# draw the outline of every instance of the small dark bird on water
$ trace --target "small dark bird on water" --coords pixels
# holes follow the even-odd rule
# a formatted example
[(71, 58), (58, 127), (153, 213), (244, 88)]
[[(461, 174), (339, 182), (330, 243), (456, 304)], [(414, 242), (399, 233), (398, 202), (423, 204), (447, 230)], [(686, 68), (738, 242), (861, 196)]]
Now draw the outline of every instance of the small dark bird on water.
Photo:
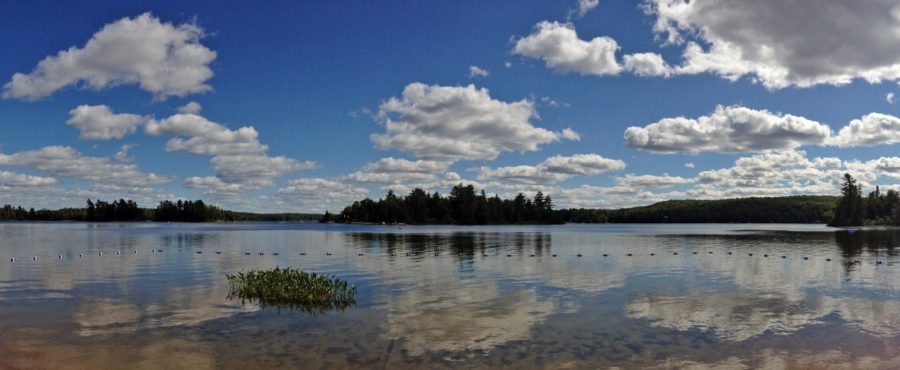
[(673, 255), (678, 255), (678, 252), (674, 252)]
[(695, 255), (699, 253), (695, 251), (696, 252), (691, 253)]
[[(606, 257), (608, 256), (608, 254), (604, 254), (601, 256)], [(578, 254), (579, 257), (581, 257), (581, 254)]]
[(783, 255), (780, 257), (783, 258), (783, 259), (787, 257)]
[(439, 256), (439, 254), (440, 253), (436, 252), (432, 255), (437, 256)]
[(831, 259), (830, 258), (826, 258), (826, 261), (831, 261)]
[(768, 257), (768, 255), (766, 254), (764, 254), (764, 257)]
[(731, 255), (732, 255), (732, 252), (729, 252), (726, 254)]
[(803, 257), (804, 260), (808, 260), (808, 257)]
[(59, 254), (58, 259), (62, 259), (62, 255), (60, 255)]
[(655, 253), (651, 253), (650, 256), (655, 256)]
[(363, 253), (358, 253), (358, 256), (363, 256)]
[(883, 262), (879, 260), (879, 262), (878, 260), (876, 264), (878, 265), (881, 265)]
[(222, 252), (220, 251), (216, 251), (216, 254), (222, 254)]
[(629, 256), (629, 257), (633, 255), (630, 253), (628, 253), (627, 256)]
[(277, 256), (280, 254), (278, 252), (274, 252), (273, 255)]
[(202, 251), (196, 251), (196, 254), (202, 254)]
[(534, 257), (537, 255), (533, 254), (530, 254), (530, 257)]
[(557, 254), (552, 254), (552, 257), (557, 257)]
[(576, 255), (578, 256), (576, 257), (582, 257), (582, 254), (580, 253)]
[(15, 262), (16, 258), (15, 260), (15, 257), (11, 257), (13, 258), (10, 258), (10, 262)]
[(300, 254), (301, 256), (305, 256), (307, 254), (305, 252), (301, 252)]
[(713, 251), (710, 251), (707, 253), (712, 254), (713, 254)]
[(245, 252), (245, 255), (248, 256), (250, 255), (250, 252)]
[(332, 254), (330, 252), (326, 252), (326, 256), (331, 256)]
[(158, 249), (157, 252), (161, 253), (164, 251), (162, 249)]
[(262, 252), (257, 253), (262, 256), (263, 255), (265, 254)]
[(409, 256), (410, 256), (410, 253), (408, 252), (404, 255)]

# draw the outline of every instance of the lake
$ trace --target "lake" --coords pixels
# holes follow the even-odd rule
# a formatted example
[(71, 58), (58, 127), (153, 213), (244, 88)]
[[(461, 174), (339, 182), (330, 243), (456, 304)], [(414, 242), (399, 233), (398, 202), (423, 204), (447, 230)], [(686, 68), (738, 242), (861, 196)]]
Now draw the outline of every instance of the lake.
[[(153, 223), (0, 223), (0, 368), (303, 368), (307, 369), (488, 368), (669, 368), (714, 369), (900, 368), (900, 257), (900, 229), (871, 229), (849, 232), (818, 225), (586, 225), (477, 227), (328, 225), (308, 223), (163, 224)], [(284, 265), (343, 278), (358, 286), (357, 304), (345, 310), (314, 314), (264, 307), (230, 298), (225, 274)]]

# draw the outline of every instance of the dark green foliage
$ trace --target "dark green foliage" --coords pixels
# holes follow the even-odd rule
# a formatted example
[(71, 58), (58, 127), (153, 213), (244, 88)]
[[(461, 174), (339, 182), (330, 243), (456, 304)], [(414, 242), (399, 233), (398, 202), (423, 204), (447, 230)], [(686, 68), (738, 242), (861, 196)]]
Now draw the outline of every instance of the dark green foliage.
[(230, 285), (230, 291), (229, 298), (237, 297), (244, 301), (256, 302), (263, 307), (287, 308), (317, 314), (333, 310), (343, 310), (355, 304), (356, 287), (336, 277), (309, 273), (291, 268), (277, 268), (270, 270), (253, 270), (235, 275), (226, 275)]
[(792, 196), (785, 197), (745, 198), (714, 200), (670, 200), (647, 206), (610, 210), (584, 209), (571, 209), (559, 211), (567, 222), (588, 223), (741, 223), (817, 223), (829, 221), (835, 207), (835, 197), (823, 196)]
[(404, 223), (411, 224), (449, 224), (472, 225), (497, 224), (554, 224), (563, 222), (560, 214), (553, 211), (552, 199), (538, 192), (533, 201), (520, 194), (513, 200), (503, 200), (496, 196), (488, 197), (484, 191), (476, 192), (474, 186), (458, 184), (451, 191), (448, 197), (443, 197), (439, 193), (429, 194), (416, 187), (407, 197), (398, 197), (390, 190), (382, 200), (374, 201), (368, 198), (355, 202), (344, 209), (336, 220), (343, 222), (380, 223), (391, 224)]
[(99, 200), (93, 201), (88, 198), (85, 208), (65, 208), (57, 210), (49, 210), (45, 209), (37, 210), (6, 205), (0, 209), (0, 221), (78, 221), (101, 222), (168, 221), (187, 222), (232, 221), (302, 221), (318, 219), (318, 215), (293, 213), (261, 214), (230, 211), (206, 204), (202, 200), (192, 201), (164, 201), (155, 209), (141, 209), (135, 201), (122, 199), (109, 202)]
[(844, 182), (842, 183), (841, 196), (838, 202), (833, 219), (828, 225), (835, 226), (841, 227), (848, 226), (858, 226), (863, 225), (865, 208), (861, 194), (861, 190), (855, 179), (849, 173), (844, 175)]

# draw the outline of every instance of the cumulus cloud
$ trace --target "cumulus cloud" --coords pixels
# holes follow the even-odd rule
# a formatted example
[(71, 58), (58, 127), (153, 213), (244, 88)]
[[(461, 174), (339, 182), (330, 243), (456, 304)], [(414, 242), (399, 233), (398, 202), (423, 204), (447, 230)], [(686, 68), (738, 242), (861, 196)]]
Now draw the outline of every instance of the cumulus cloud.
[(897, 35), (900, 30), (900, 5), (891, 0), (877, 0), (861, 2), (854, 0), (804, 0), (787, 2), (756, 0), (646, 0), (644, 10), (655, 19), (654, 31), (669, 44), (686, 44), (683, 64), (675, 68), (681, 74), (712, 73), (734, 81), (746, 75), (770, 89), (779, 89), (791, 86), (808, 87), (820, 84), (845, 85), (858, 78), (873, 83), (897, 80), (900, 76), (900, 45), (897, 41)]
[(57, 183), (57, 179), (50, 177), (45, 177), (35, 176), (5, 171), (0, 171), (0, 186), (5, 187), (29, 187), (53, 185)]
[(695, 168), (695, 164), (691, 162), (687, 162), (689, 163), (685, 163), (684, 166), (687, 168)]
[(491, 74), (486, 70), (474, 65), (469, 66), (469, 71), (468, 78), (483, 77), (487, 77)]
[(665, 173), (662, 175), (643, 175), (627, 174), (616, 179), (616, 183), (620, 186), (628, 187), (651, 188), (663, 188), (694, 183), (693, 179), (684, 178), (676, 176), (671, 176)]
[(141, 171), (135, 164), (118, 162), (108, 157), (97, 157), (85, 156), (73, 148), (65, 146), (50, 146), (34, 151), (25, 151), (12, 154), (0, 154), (0, 166), (7, 166), (31, 168), (55, 177), (78, 179), (103, 184), (127, 187), (142, 187), (169, 182), (171, 178)]
[(405, 87), (401, 98), (393, 97), (381, 104), (376, 118), (385, 125), (386, 133), (370, 135), (371, 139), (379, 149), (392, 149), (409, 152), (422, 159), (451, 162), (464, 159), (482, 159), (493, 160), (503, 151), (537, 151), (540, 145), (560, 140), (561, 134), (533, 126), (530, 119), (538, 117), (533, 102), (526, 100), (508, 103), (491, 98), (487, 89), (478, 89), (473, 85), (453, 87), (412, 83)]
[(359, 171), (354, 172), (346, 176), (349, 181), (360, 183), (370, 183), (391, 184), (408, 183), (418, 181), (433, 181), (437, 179), (436, 174), (447, 171), (449, 167), (449, 163), (445, 162), (422, 160), (413, 161), (391, 157), (387, 157), (366, 165)]
[(34, 100), (46, 97), (67, 86), (80, 85), (93, 89), (102, 89), (119, 85), (136, 85), (160, 99), (208, 91), (212, 88), (205, 83), (214, 75), (209, 65), (216, 57), (216, 53), (199, 43), (204, 34), (202, 28), (194, 24), (181, 24), (163, 23), (149, 12), (133, 18), (124, 18), (109, 24), (93, 35), (83, 47), (72, 47), (45, 58), (28, 74), (16, 73), (4, 87), (3, 97), (27, 100)]
[(178, 113), (199, 115), (203, 107), (199, 103), (192, 101), (182, 106), (178, 107), (177, 110)]
[(622, 160), (610, 159), (594, 154), (578, 154), (571, 156), (553, 156), (535, 166), (515, 166), (494, 168), (482, 167), (477, 169), (477, 179), (483, 181), (492, 181), (522, 184), (550, 184), (565, 180), (575, 176), (588, 176), (600, 174), (605, 172), (624, 169), (626, 165)]
[(853, 120), (840, 130), (836, 136), (832, 139), (832, 143), (840, 147), (865, 146), (900, 143), (900, 118), (894, 116), (878, 113), (870, 113), (858, 119)]
[(578, 6), (577, 13), (578, 17), (582, 17), (588, 12), (596, 8), (599, 4), (599, 0), (578, 0)]
[(302, 178), (289, 181), (287, 186), (279, 189), (277, 193), (280, 198), (291, 204), (295, 205), (308, 212), (323, 212), (327, 210), (338, 212), (347, 205), (368, 196), (369, 192), (366, 188), (352, 185), (340, 180), (319, 178)]
[(718, 106), (712, 114), (694, 119), (682, 117), (667, 118), (643, 127), (630, 127), (626, 129), (624, 136), (629, 146), (643, 150), (666, 153), (685, 152), (690, 153), (711, 152), (734, 153), (796, 148), (805, 144), (825, 144), (831, 136), (831, 130), (827, 125), (802, 117), (736, 106)]
[[(248, 126), (232, 130), (195, 113), (178, 113), (161, 120), (150, 120), (145, 127), (145, 133), (155, 136), (163, 135), (175, 136), (166, 143), (166, 151), (186, 151), (198, 155), (212, 156), (211, 164), (219, 181), (212, 181), (207, 178), (190, 178), (186, 184), (191, 187), (216, 188), (220, 191), (233, 191), (237, 189), (249, 189), (273, 185), (275, 177), (301, 170), (317, 168), (319, 164), (309, 161), (302, 162), (283, 156), (270, 157), (266, 153), (269, 147), (259, 142), (259, 135), (254, 127)], [(178, 110), (184, 112), (199, 111), (200, 105), (188, 105)]]
[(146, 117), (134, 114), (122, 113), (114, 113), (107, 105), (80, 105), (69, 112), (70, 116), (66, 123), (80, 130), (80, 138), (84, 140), (98, 140), (121, 139), (128, 134), (134, 133), (139, 126), (143, 124), (148, 120)]
[(270, 157), (266, 155), (248, 154), (250, 155), (226, 155), (213, 157), (210, 162), (217, 175), (224, 183), (233, 184), (239, 184), (250, 188), (274, 185), (273, 178), (297, 171), (318, 168), (317, 162), (307, 161), (302, 162), (283, 156)]
[(580, 141), (581, 137), (579, 133), (570, 128), (566, 128), (564, 129), (563, 129), (560, 135), (562, 138), (573, 141)]
[(655, 77), (659, 76), (664, 77), (668, 77), (672, 74), (672, 69), (663, 59), (660, 54), (652, 53), (634, 53), (636, 54), (625, 55), (623, 59), (624, 63), (624, 69), (636, 75), (643, 77)]
[[(809, 159), (804, 151), (786, 150), (738, 158), (731, 167), (699, 172), (697, 179), (697, 185), (687, 192), (690, 196), (698, 198), (713, 198), (763, 196), (808, 195), (825, 195), (838, 193), (843, 173), (851, 170), (848, 164), (835, 157), (820, 157)], [(867, 186), (877, 178), (877, 173), (870, 171), (851, 171), (863, 186)]]
[(886, 102), (890, 104), (894, 104), (895, 100), (895, 94), (892, 92), (891, 92), (887, 94), (885, 98)]
[(561, 73), (575, 72), (584, 75), (594, 75), (598, 76), (615, 75), (621, 72), (622, 68), (617, 61), (615, 55), (619, 47), (616, 41), (609, 37), (597, 37), (589, 41), (580, 39), (573, 25), (565, 23), (543, 21), (535, 25), (533, 33), (516, 41), (513, 52), (524, 56), (543, 60), (547, 67)]
[[(269, 148), (258, 141), (258, 133), (254, 127), (250, 126), (232, 130), (220, 124), (211, 121), (202, 116), (195, 114), (178, 113), (162, 120), (150, 120), (144, 129), (147, 134), (155, 136), (164, 135), (176, 137), (169, 140), (166, 145), (166, 151), (177, 151), (182, 150), (201, 155), (229, 155), (255, 153), (263, 153)], [(186, 135), (187, 139), (179, 138)]]

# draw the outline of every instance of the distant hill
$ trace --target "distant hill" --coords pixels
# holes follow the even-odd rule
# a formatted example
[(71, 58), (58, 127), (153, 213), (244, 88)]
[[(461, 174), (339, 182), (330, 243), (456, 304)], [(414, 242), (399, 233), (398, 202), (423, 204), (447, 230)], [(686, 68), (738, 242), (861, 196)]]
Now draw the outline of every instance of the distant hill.
[(838, 198), (831, 196), (790, 196), (786, 197), (759, 197), (713, 200), (671, 200), (640, 207), (617, 209), (567, 209), (558, 211), (566, 222), (579, 223), (825, 223), (833, 218)]

